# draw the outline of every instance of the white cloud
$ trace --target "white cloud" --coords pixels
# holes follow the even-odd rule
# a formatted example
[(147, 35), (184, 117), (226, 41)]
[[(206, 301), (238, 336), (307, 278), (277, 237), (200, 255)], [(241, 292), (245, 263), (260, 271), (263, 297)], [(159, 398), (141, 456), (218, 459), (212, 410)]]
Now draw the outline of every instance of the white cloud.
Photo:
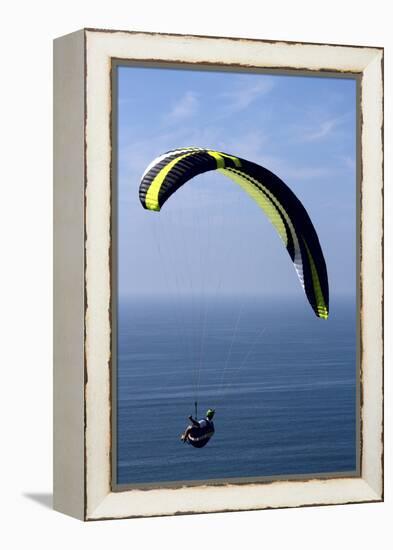
[(228, 102), (225, 106), (228, 111), (232, 112), (236, 112), (244, 110), (260, 97), (266, 95), (273, 89), (274, 85), (273, 79), (261, 76), (261, 79), (252, 86), (243, 86), (228, 92), (223, 92), (222, 97)]
[(336, 129), (340, 122), (340, 119), (332, 119), (321, 122), (315, 129), (303, 132), (302, 140), (307, 142), (319, 140), (328, 136)]
[(352, 171), (354, 171), (356, 167), (356, 161), (353, 157), (349, 156), (342, 156), (341, 159), (346, 168), (347, 168)]
[(348, 113), (338, 117), (326, 117), (323, 119), (311, 124), (300, 126), (296, 129), (296, 134), (301, 142), (312, 142), (322, 140), (336, 133), (343, 124), (344, 124), (352, 114)]
[(199, 105), (199, 101), (196, 93), (191, 91), (187, 91), (172, 107), (172, 108), (164, 117), (165, 122), (170, 123), (175, 123), (181, 120), (189, 118), (193, 116), (197, 113)]

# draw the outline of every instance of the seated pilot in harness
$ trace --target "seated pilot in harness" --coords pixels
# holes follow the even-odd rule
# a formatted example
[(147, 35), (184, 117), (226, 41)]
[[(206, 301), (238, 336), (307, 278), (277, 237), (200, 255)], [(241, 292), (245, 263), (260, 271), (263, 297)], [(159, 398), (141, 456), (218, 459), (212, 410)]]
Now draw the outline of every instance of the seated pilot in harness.
[(210, 439), (213, 435), (215, 430), (214, 426), (213, 419), (215, 413), (215, 409), (208, 409), (204, 418), (198, 421), (195, 417), (195, 419), (191, 416), (189, 418), (192, 424), (188, 426), (183, 434), (182, 433), (181, 439), (184, 443), (188, 443), (195, 447), (200, 448), (206, 445)]

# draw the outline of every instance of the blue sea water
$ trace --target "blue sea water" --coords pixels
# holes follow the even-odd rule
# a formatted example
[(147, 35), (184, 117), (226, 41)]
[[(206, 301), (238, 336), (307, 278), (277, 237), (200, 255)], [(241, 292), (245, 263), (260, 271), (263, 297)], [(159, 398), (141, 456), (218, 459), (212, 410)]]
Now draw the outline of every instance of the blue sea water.
[[(216, 298), (197, 310), (193, 299), (178, 301), (152, 297), (120, 300), (118, 312), (117, 423), (117, 484), (151, 483), (236, 478), (246, 478), (355, 471), (357, 452), (356, 425), (357, 412), (356, 401), (356, 308), (354, 299), (341, 299), (331, 305), (329, 321), (318, 320), (307, 307), (300, 308), (296, 301), (286, 300)], [(216, 407), (215, 435), (203, 449), (196, 449), (180, 441), (179, 436), (188, 423), (188, 415), (194, 412), (194, 401), (197, 396), (200, 417), (208, 407)]]

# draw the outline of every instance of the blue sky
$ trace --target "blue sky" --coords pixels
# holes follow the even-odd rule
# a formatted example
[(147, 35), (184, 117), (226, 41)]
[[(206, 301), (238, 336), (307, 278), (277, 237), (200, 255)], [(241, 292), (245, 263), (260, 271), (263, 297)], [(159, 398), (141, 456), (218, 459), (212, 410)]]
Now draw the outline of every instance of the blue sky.
[(131, 67), (119, 67), (118, 118), (119, 295), (214, 292), (270, 296), (283, 295), (305, 300), (293, 266), (280, 240), (260, 209), (233, 182), (214, 172), (199, 176), (187, 184), (173, 196), (159, 213), (146, 212), (139, 203), (138, 190), (141, 175), (152, 160), (169, 149), (192, 145), (217, 149), (261, 164), (281, 177), (304, 204), (317, 230), (326, 259), (332, 298), (355, 295), (356, 267), (356, 83), (354, 79), (291, 76)]

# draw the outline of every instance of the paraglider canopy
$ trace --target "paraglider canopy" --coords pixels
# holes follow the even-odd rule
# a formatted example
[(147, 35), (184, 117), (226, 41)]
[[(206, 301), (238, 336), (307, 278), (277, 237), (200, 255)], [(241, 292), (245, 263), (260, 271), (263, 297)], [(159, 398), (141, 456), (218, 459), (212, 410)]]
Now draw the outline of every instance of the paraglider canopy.
[[(307, 298), (317, 317), (327, 320), (329, 312), (329, 292), (328, 279), (325, 261), (316, 231), (305, 208), (297, 197), (280, 178), (262, 166), (236, 156), (208, 149), (196, 147), (187, 147), (170, 151), (155, 159), (147, 168), (142, 177), (139, 190), (140, 202), (145, 209), (159, 211), (168, 199), (187, 182), (195, 176), (211, 170), (217, 170), (240, 186), (258, 205), (264, 212), (278, 233), (293, 263)], [(256, 246), (260, 244), (256, 235)]]

